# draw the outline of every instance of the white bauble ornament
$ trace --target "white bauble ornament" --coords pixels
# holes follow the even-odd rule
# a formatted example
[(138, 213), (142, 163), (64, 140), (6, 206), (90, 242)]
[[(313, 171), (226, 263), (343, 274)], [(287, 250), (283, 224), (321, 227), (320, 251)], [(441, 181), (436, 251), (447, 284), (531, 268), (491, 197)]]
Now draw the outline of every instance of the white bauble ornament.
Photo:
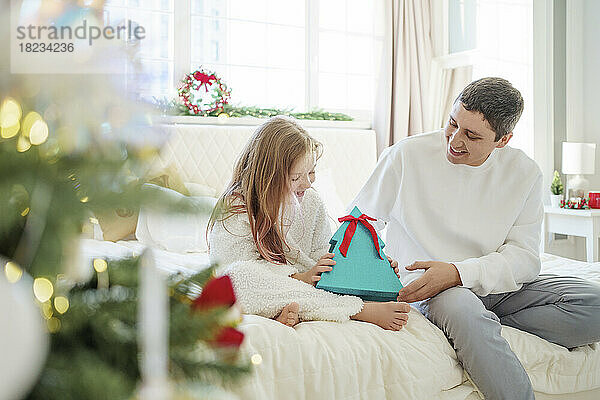
[(33, 281), (29, 276), (24, 274), (16, 283), (10, 283), (5, 274), (5, 268), (6, 260), (0, 259), (0, 328), (0, 376), (2, 380), (0, 387), (0, 399), (6, 400), (21, 399), (25, 397), (36, 381), (43, 366), (48, 351), (49, 339), (39, 308), (35, 303), (32, 287)]

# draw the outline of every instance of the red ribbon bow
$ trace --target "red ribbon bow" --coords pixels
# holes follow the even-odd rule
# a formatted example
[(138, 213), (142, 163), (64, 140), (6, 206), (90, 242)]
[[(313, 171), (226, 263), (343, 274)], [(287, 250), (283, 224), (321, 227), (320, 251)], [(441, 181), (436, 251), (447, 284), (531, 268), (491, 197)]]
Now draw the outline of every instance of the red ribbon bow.
[(345, 258), (351, 241), (356, 229), (358, 222), (362, 223), (370, 232), (379, 258), (383, 259), (380, 254), (379, 242), (375, 228), (367, 221), (376, 221), (376, 219), (370, 217), (365, 214), (361, 214), (358, 218), (351, 215), (346, 216), (338, 218), (338, 221), (341, 222), (349, 221), (349, 225), (347, 227), (345, 231), (344, 238), (339, 248), (341, 253)]
[(196, 71), (193, 76), (196, 80), (200, 82), (200, 83), (196, 88), (196, 90), (199, 90), (202, 85), (205, 85), (205, 89), (207, 93), (208, 92), (208, 88), (211, 84), (211, 80), (216, 81), (217, 77), (213, 74), (209, 75), (199, 71)]

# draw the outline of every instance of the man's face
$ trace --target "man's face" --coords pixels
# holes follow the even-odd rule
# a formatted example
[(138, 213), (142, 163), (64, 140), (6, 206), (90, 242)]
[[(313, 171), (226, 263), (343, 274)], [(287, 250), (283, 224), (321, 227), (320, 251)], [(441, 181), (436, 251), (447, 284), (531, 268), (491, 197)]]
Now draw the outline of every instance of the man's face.
[(465, 164), (471, 166), (479, 166), (486, 160), (494, 149), (504, 147), (509, 141), (512, 136), (512, 132), (502, 137), (499, 141), (495, 141), (495, 133), (482, 114), (478, 112), (466, 110), (460, 101), (456, 101), (454, 105), (445, 128), (445, 135), (447, 143), (446, 156), (449, 161), (454, 164)]

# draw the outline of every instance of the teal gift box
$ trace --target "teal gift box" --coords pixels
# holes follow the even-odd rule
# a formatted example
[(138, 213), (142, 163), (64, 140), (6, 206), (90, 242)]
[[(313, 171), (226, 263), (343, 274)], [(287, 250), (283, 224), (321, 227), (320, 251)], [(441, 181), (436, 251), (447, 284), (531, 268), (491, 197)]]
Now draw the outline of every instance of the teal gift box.
[(343, 223), (333, 235), (330, 242), (331, 246), (330, 250), (336, 263), (332, 271), (322, 273), (316, 287), (338, 294), (355, 295), (366, 301), (396, 301), (400, 289), (402, 285), (391, 266), (383, 250), (385, 245), (379, 237), (370, 222), (376, 220), (364, 214), (355, 206), (350, 215), (340, 218), (339, 221)]

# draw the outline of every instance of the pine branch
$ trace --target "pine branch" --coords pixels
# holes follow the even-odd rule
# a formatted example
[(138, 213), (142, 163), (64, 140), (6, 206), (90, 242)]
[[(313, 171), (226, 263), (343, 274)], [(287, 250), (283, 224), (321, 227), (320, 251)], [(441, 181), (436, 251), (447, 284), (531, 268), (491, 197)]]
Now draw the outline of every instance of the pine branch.
[(225, 104), (222, 109), (218, 109), (208, 112), (197, 114), (192, 114), (188, 108), (174, 100), (170, 100), (164, 97), (160, 99), (154, 98), (154, 105), (160, 110), (163, 115), (167, 115), (216, 117), (223, 113), (230, 117), (246, 117), (269, 118), (278, 115), (287, 115), (304, 120), (321, 120), (350, 121), (354, 118), (342, 113), (332, 113), (319, 109), (308, 112), (295, 112), (291, 109), (263, 108), (255, 106), (234, 106), (229, 104)]

